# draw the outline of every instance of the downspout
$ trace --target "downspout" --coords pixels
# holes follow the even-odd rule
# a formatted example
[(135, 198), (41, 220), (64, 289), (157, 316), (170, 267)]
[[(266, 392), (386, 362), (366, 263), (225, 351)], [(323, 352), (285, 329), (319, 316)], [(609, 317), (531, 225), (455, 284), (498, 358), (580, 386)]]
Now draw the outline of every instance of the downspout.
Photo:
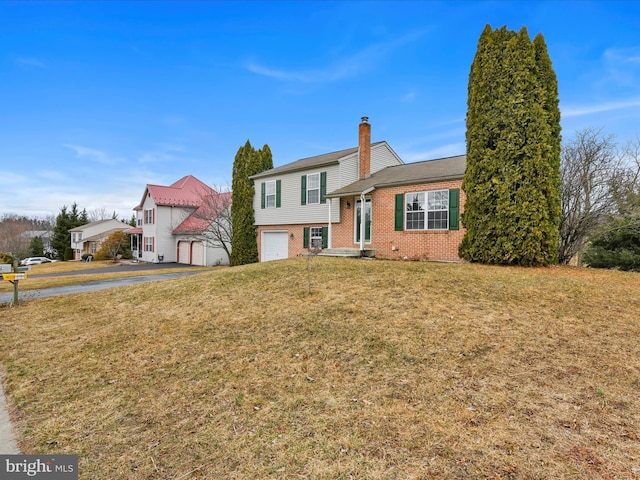
[(332, 225), (331, 221), (332, 217), (332, 198), (329, 198), (328, 201), (329, 210), (328, 208), (329, 215), (328, 224), (328, 229), (327, 233), (328, 239), (327, 248), (330, 249), (332, 248)]
[(363, 191), (360, 196), (360, 247), (361, 257), (364, 251), (365, 239), (365, 215), (366, 205), (365, 194)]

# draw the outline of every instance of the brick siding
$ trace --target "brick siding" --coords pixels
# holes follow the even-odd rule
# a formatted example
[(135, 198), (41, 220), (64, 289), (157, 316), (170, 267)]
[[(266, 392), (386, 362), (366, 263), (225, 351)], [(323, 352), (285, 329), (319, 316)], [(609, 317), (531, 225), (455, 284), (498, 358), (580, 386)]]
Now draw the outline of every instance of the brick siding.
[[(464, 227), (460, 223), (460, 230), (394, 231), (395, 205), (395, 195), (411, 192), (460, 188), (460, 212), (462, 214), (466, 197), (461, 188), (461, 180), (444, 182), (431, 183), (375, 189), (371, 194), (372, 204), (372, 210), (371, 243), (364, 244), (366, 249), (375, 249), (377, 258), (423, 260), (460, 261), (458, 254), (458, 247), (465, 233)], [(343, 198), (341, 202), (341, 223), (332, 225), (333, 235), (332, 247), (337, 248), (343, 247), (358, 248), (359, 244), (355, 244), (354, 227), (354, 214), (356, 198)], [(351, 205), (351, 209), (346, 208), (347, 200)]]
[[(443, 261), (461, 261), (458, 255), (458, 247), (465, 233), (461, 221), (459, 230), (449, 230), (395, 231), (395, 195), (411, 192), (460, 188), (460, 214), (462, 214), (466, 197), (461, 188), (461, 180), (444, 182), (430, 183), (375, 189), (368, 198), (372, 198), (372, 210), (371, 243), (365, 243), (365, 249), (375, 249), (377, 258), (390, 259), (428, 260)], [(341, 222), (332, 224), (332, 248), (359, 248), (359, 243), (355, 243), (355, 210), (357, 197), (341, 198)], [(305, 225), (279, 225), (259, 226), (257, 230), (258, 252), (262, 253), (261, 237), (262, 231), (288, 231), (288, 257), (300, 256), (308, 251), (303, 245), (303, 228), (309, 226), (323, 227), (328, 225), (320, 223)], [(347, 201), (351, 205), (347, 209)]]

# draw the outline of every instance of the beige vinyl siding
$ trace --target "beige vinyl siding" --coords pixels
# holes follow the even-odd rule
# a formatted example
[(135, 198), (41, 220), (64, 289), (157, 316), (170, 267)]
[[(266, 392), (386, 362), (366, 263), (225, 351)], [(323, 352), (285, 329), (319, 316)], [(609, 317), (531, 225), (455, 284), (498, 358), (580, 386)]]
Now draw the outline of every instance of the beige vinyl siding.
[[(358, 157), (356, 153), (347, 157), (340, 162), (339, 170), (340, 174), (339, 184), (340, 184), (338, 188), (348, 185), (358, 180)], [(327, 194), (331, 190), (327, 189)]]
[[(316, 168), (305, 171), (300, 171), (269, 177), (260, 178), (254, 181), (255, 193), (253, 203), (256, 225), (274, 225), (320, 223), (328, 223), (329, 213), (329, 198), (326, 203), (301, 205), (301, 175), (325, 172), (327, 173), (327, 182), (326, 191), (331, 192), (339, 187), (339, 165), (332, 165)], [(261, 208), (261, 182), (281, 179), (281, 208)], [(340, 221), (338, 200), (332, 200), (332, 222)]]
[(403, 164), (399, 157), (398, 158), (385, 142), (371, 148), (371, 174), (390, 166), (394, 166)]
[[(263, 176), (254, 180), (254, 195), (253, 204), (255, 215), (255, 225), (328, 224), (329, 207), (331, 201), (331, 223), (340, 223), (340, 199), (327, 199), (327, 203), (323, 204), (301, 205), (301, 175), (327, 172), (326, 194), (334, 191), (358, 180), (358, 152), (341, 158), (338, 164), (315, 166), (306, 170)], [(387, 143), (383, 142), (372, 147), (371, 152), (371, 173), (390, 166), (399, 165), (403, 163), (391, 149)], [(262, 208), (261, 195), (261, 183), (266, 182), (281, 180), (281, 206), (277, 208)]]

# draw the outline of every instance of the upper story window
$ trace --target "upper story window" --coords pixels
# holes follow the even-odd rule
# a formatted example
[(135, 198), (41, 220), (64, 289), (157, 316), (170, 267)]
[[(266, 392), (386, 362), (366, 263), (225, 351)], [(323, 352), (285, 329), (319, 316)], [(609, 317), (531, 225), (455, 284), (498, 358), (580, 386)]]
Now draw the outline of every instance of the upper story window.
[(154, 210), (152, 209), (145, 209), (144, 212), (144, 223), (147, 224), (153, 224), (154, 222)]
[(436, 190), (438, 191), (417, 192), (413, 192), (405, 194), (405, 213), (406, 217), (405, 226), (406, 230), (444, 230), (448, 229), (449, 212), (449, 190)]
[(312, 204), (317, 204), (326, 203), (326, 172), (319, 173), (309, 174), (301, 176), (302, 183), (301, 200), (301, 205)]
[(270, 181), (265, 183), (265, 208), (276, 208), (276, 181)]
[(82, 238), (82, 232), (74, 232), (73, 235), (73, 241), (74, 243), (78, 243), (81, 242)]
[(281, 180), (274, 180), (274, 181), (261, 182), (261, 208), (281, 208)]
[(320, 204), (320, 173), (307, 175), (307, 204)]

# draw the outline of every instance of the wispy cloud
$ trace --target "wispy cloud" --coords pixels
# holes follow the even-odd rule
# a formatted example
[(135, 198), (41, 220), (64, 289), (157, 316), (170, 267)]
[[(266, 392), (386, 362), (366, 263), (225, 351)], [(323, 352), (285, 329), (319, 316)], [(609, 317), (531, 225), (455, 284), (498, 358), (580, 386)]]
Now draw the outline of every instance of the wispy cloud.
[(375, 43), (351, 55), (337, 59), (331, 63), (320, 68), (305, 70), (290, 70), (268, 66), (255, 61), (247, 62), (246, 67), (250, 72), (279, 80), (306, 83), (326, 83), (356, 76), (370, 70), (395, 49), (412, 42), (421, 37), (425, 32), (414, 32), (387, 42)]
[(572, 106), (565, 108), (561, 108), (561, 113), (563, 117), (571, 117), (584, 116), (598, 113), (640, 107), (640, 98), (634, 98), (636, 99), (631, 99), (616, 101), (610, 101), (588, 105), (576, 106)]
[(400, 155), (403, 160), (408, 163), (413, 162), (421, 161), (460, 155), (466, 153), (466, 145), (463, 141), (458, 143), (452, 143), (440, 146), (440, 147), (423, 151), (405, 152)]
[(635, 64), (640, 66), (640, 47), (635, 47), (631, 48), (621, 49), (616, 49), (612, 48), (605, 51), (604, 55), (604, 59), (610, 62), (631, 64)]
[(64, 147), (72, 149), (76, 153), (76, 157), (80, 159), (91, 161), (106, 165), (112, 166), (116, 164), (121, 163), (121, 159), (113, 157), (102, 151), (82, 146), (75, 145), (71, 144), (63, 144)]
[(638, 87), (640, 84), (640, 48), (617, 49), (610, 49), (606, 50), (603, 56), (605, 77), (603, 79), (605, 83), (603, 85), (610, 89), (624, 89), (629, 92), (638, 92)]
[(0, 171), (0, 186), (4, 185), (5, 186), (13, 188), (16, 185), (23, 184), (29, 181), (28, 180), (27, 176), (17, 173), (6, 171)]
[(167, 163), (175, 160), (175, 156), (167, 153), (161, 152), (154, 151), (150, 152), (146, 152), (138, 158), (139, 163), (144, 163), (142, 164), (151, 163), (155, 164), (162, 163)]
[(20, 65), (26, 67), (30, 67), (45, 68), (45, 63), (40, 60), (36, 58), (25, 57), (21, 57), (16, 59), (16, 62)]
[(59, 181), (63, 179), (66, 179), (65, 175), (63, 175), (61, 171), (53, 170), (44, 170), (38, 172), (38, 176), (47, 180), (52, 180)]
[(414, 92), (409, 92), (402, 97), (402, 102), (405, 103), (409, 103), (414, 101), (416, 96)]

